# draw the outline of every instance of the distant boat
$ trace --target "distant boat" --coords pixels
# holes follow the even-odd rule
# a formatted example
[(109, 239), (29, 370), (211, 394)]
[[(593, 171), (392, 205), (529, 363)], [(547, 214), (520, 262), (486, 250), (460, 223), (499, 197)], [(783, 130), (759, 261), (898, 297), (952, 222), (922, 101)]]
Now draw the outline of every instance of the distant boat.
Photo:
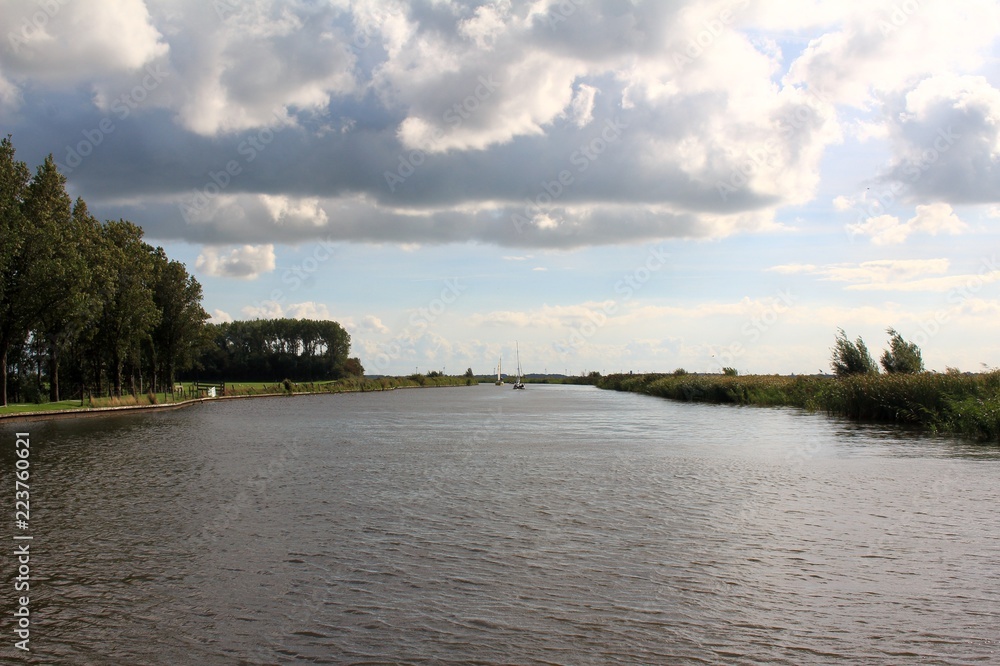
[(501, 376), (502, 354), (498, 360), (497, 373), (497, 379), (494, 385), (501, 386), (504, 384)]
[(513, 389), (524, 389), (525, 387), (523, 383), (521, 378), (522, 376), (520, 363), (519, 358), (519, 351), (516, 342), (516, 347), (517, 371), (517, 378), (515, 384), (513, 385)]

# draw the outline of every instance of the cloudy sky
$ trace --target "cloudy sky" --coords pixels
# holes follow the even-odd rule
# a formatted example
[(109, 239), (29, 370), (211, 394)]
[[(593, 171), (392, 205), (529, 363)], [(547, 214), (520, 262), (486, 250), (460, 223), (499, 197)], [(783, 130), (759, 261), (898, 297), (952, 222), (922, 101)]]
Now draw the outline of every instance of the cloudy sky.
[(368, 372), (492, 371), (501, 352), (509, 369), (516, 340), (528, 372), (717, 371), (808, 373), (826, 370), (838, 326), (880, 354), (890, 325), (921, 345), (929, 368), (1000, 366), (1000, 5), (994, 0), (699, 1), (469, 0), (0, 0), (0, 131), (12, 134), (19, 158), (35, 166), (50, 152), (96, 216), (132, 219), (200, 279), (213, 320), (284, 316), (334, 319), (345, 325)]

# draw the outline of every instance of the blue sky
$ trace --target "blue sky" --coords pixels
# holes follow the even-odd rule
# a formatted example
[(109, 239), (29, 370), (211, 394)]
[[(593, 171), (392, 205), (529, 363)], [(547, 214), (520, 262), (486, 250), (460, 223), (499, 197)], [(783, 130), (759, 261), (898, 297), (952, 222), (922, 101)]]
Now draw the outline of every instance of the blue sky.
[(928, 368), (1000, 366), (1000, 204), (1000, 67), (997, 62), (1000, 9), (996, 2), (643, 2), (562, 0), (463, 2), (121, 0), (116, 8), (96, 0), (0, 1), (0, 127), (13, 135), (19, 158), (35, 165), (51, 152), (68, 177), (69, 186), (99, 217), (132, 219), (201, 281), (213, 320), (282, 316), (333, 318), (350, 330), (354, 352), (371, 373), (492, 371), (500, 354), (512, 359), (515, 340), (528, 372), (717, 370), (730, 365), (744, 372), (810, 373), (826, 369), (838, 326), (880, 353), (890, 325), (922, 346)]

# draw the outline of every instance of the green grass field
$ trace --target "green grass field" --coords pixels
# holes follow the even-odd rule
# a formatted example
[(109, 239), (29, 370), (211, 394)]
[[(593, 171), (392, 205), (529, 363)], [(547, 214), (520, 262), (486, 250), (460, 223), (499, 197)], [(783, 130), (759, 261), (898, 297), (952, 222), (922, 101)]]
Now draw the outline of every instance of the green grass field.
[[(319, 382), (294, 382), (286, 380), (281, 382), (245, 382), (225, 383), (225, 391), (215, 397), (226, 397), (264, 395), (284, 395), (379, 391), (413, 387), (460, 386), (474, 385), (478, 383), (475, 379), (448, 376), (428, 377), (421, 375), (413, 375), (409, 377), (387, 377), (376, 379), (351, 378)], [(90, 408), (100, 408), (126, 406), (143, 406), (181, 402), (205, 395), (195, 396), (193, 390), (194, 382), (182, 382), (183, 393), (175, 395), (168, 393), (145, 394), (136, 396), (128, 395), (118, 398), (110, 397), (90, 399), (85, 405), (79, 399), (37, 404), (13, 404), (0, 408), (0, 415), (13, 414), (25, 414), (49, 411), (80, 410)]]

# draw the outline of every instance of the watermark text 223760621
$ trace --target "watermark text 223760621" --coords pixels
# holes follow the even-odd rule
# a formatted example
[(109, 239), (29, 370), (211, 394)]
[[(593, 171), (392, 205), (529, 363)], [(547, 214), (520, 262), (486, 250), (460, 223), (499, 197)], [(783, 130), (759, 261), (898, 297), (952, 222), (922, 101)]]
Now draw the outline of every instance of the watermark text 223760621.
[(16, 600), (14, 615), (14, 634), (19, 640), (14, 641), (15, 647), (20, 650), (29, 651), (30, 622), (30, 602), (28, 594), (30, 587), (30, 541), (33, 537), (28, 534), (30, 515), (30, 433), (16, 433), (15, 451), (16, 455), (15, 470), (15, 525), (19, 532), (13, 537), (15, 542), (14, 552), (16, 572), (13, 583)]

